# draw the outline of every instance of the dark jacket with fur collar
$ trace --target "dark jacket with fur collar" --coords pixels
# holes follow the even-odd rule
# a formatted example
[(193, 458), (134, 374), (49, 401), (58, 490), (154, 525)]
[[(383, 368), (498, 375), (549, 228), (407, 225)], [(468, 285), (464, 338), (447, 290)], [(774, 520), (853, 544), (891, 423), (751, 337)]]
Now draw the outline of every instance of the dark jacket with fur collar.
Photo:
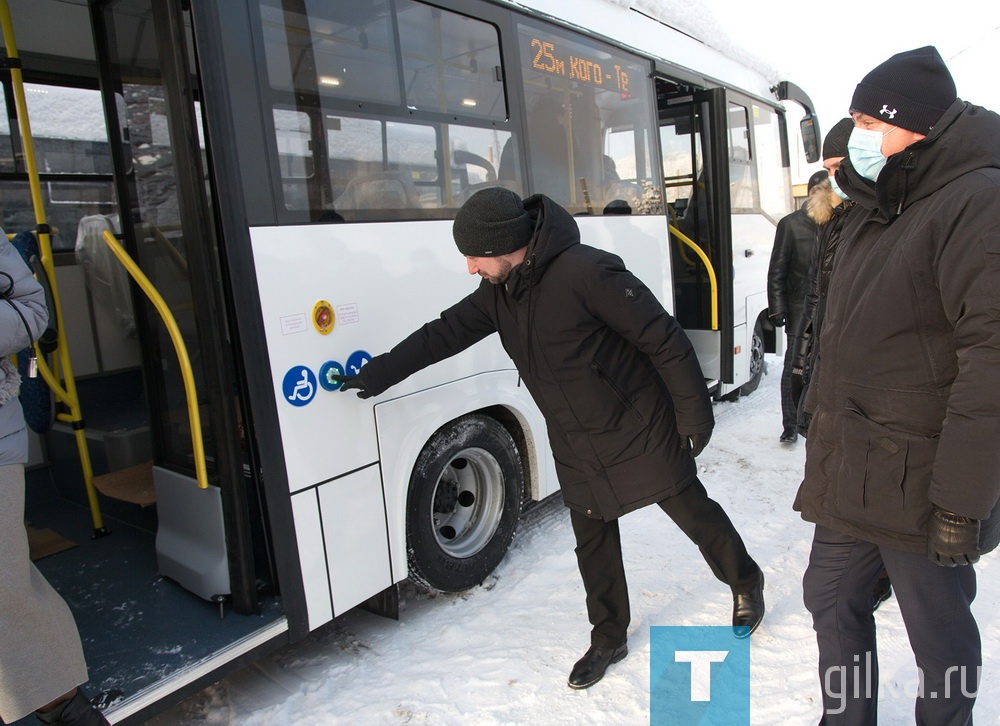
[(547, 197), (536, 195), (525, 200), (525, 208), (537, 219), (535, 233), (523, 263), (514, 268), (506, 284), (496, 285), (484, 280), (476, 290), (388, 352), (371, 360), (361, 371), (367, 390), (377, 394), (426, 366), (454, 355), (496, 331), (546, 421), (556, 468), (566, 505), (588, 516), (608, 520), (681, 491), (696, 478), (696, 464), (682, 444), (682, 435), (710, 432), (715, 423), (701, 368), (686, 334), (642, 282), (625, 268), (620, 257), (580, 243), (578, 227), (570, 214)]
[(838, 183), (863, 208), (850, 214), (836, 257), (820, 339), (820, 352), (812, 387), (816, 408), (809, 430), (805, 476), (794, 505), (806, 519), (874, 543), (920, 552), (926, 549), (926, 526), (932, 505), (983, 521), (981, 543), (984, 552), (994, 548), (1000, 533), (995, 513), (1000, 492), (1000, 257), (1000, 115), (958, 100), (923, 140), (890, 157), (873, 187), (838, 173)]

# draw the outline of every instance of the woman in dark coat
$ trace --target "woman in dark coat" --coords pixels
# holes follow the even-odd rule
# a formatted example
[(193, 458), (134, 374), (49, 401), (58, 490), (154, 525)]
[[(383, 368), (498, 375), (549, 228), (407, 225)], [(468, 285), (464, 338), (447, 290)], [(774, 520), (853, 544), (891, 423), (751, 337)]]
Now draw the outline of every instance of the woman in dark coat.
[(617, 256), (580, 243), (578, 225), (564, 209), (542, 194), (523, 201), (507, 189), (489, 187), (470, 198), (455, 217), (454, 237), (472, 272), (485, 278), (478, 289), (384, 354), (373, 359), (344, 388), (359, 388), (359, 395), (376, 395), (422, 368), (449, 357), (496, 332), (544, 416), (565, 504), (570, 508), (592, 629), (592, 647), (571, 672), (569, 686), (582, 689), (599, 681), (608, 665), (625, 657), (629, 609), (617, 518), (646, 504), (658, 503), (699, 547), (717, 577), (729, 585), (734, 595), (734, 628), (745, 638), (763, 618), (763, 576), (722, 508), (708, 497), (698, 478), (694, 458), (709, 440), (715, 421), (702, 372), (688, 337), (642, 282), (629, 272)]

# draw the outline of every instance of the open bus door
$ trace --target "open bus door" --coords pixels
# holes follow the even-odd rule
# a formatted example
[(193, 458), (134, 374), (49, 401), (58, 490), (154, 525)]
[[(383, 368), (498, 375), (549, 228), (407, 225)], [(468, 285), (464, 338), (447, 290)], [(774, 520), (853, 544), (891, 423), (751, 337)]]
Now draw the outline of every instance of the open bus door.
[[(256, 467), (249, 465), (250, 446), (241, 449), (240, 426), (243, 415), (231, 333), (227, 334), (225, 291), (209, 193), (196, 77), (192, 70), (189, 30), (180, 0), (115, 0), (90, 5), (119, 204), (123, 245), (164, 299), (176, 319), (193, 368), (197, 401), (187, 400), (176, 353), (166, 326), (147, 299), (135, 300), (135, 314), (152, 436), (153, 473), (158, 509), (157, 561), (161, 571), (204, 599), (231, 600), (237, 613), (253, 613), (258, 607), (251, 515)], [(188, 406), (198, 406), (210, 487), (200, 490), (194, 480), (195, 464)]]
[(733, 381), (733, 260), (730, 221), (729, 166), (725, 161), (728, 153), (726, 95), (724, 89), (696, 90), (680, 83), (657, 78), (657, 110), (664, 172), (674, 297), (674, 314), (692, 341), (706, 378), (715, 383)]

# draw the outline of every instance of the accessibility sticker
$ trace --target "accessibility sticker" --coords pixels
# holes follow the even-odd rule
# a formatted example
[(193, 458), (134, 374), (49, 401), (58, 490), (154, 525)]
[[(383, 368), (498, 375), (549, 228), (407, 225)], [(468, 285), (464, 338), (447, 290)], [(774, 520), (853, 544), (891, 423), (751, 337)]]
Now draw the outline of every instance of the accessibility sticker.
[(317, 392), (317, 379), (313, 372), (305, 366), (295, 366), (286, 373), (283, 380), (282, 387), (284, 397), (291, 405), (299, 407), (304, 406), (311, 402)]

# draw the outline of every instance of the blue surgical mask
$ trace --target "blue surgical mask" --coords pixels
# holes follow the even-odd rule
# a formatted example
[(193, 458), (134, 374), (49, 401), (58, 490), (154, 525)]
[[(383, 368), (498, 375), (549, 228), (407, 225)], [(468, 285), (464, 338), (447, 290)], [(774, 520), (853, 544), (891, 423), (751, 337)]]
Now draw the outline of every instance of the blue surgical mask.
[(898, 127), (894, 127), (885, 133), (856, 127), (852, 130), (848, 143), (848, 150), (852, 164), (859, 175), (874, 182), (877, 179), (887, 160), (881, 150), (883, 138)]
[(831, 173), (829, 177), (832, 190), (842, 199), (846, 201), (851, 198), (840, 188), (835, 179), (835, 175)]

